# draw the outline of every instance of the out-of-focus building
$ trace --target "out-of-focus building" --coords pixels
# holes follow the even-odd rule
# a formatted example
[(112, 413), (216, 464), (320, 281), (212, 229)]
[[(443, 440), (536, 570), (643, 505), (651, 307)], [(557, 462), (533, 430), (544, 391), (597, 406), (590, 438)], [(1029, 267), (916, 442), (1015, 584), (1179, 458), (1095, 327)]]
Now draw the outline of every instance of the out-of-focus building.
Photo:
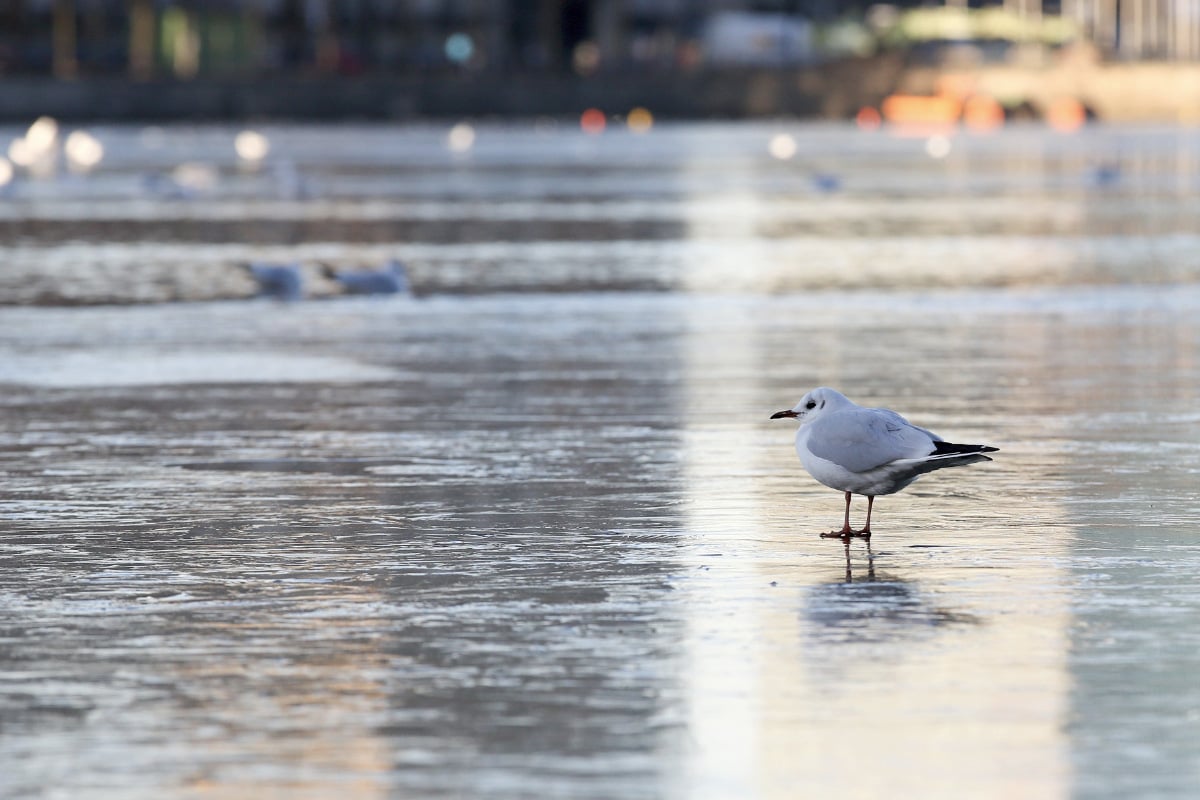
[(1200, 2), (1193, 0), (1019, 0), (871, 3), (827, 0), (0, 0), (0, 70), (5, 74), (51, 74), (62, 77), (125, 73), (140, 79), (155, 77), (246, 76), (285, 73), (359, 74), (369, 72), (488, 71), (588, 73), (625, 70), (679, 71), (699, 68), (786, 67), (849, 54), (863, 54), (888, 43), (944, 42), (1004, 55), (1012, 45), (1039, 41), (1044, 30), (1066, 31), (1060, 38), (1088, 40), (1105, 58), (1121, 60), (1200, 60)]

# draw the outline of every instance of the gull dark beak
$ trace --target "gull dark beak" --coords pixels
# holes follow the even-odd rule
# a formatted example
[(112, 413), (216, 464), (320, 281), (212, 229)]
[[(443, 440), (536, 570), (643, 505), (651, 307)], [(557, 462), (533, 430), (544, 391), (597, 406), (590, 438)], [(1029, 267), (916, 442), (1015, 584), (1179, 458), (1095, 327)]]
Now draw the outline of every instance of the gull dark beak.
[(793, 410), (789, 409), (787, 410), (777, 412), (771, 415), (770, 419), (795, 418), (799, 415)]

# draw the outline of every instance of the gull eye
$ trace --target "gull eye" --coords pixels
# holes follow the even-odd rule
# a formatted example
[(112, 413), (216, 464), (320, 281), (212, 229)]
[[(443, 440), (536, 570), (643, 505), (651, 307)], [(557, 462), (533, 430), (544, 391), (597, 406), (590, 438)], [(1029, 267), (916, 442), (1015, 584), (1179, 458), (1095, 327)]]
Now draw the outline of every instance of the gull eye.
[(816, 402), (811, 400), (806, 404), (805, 408), (810, 410), (816, 407)]

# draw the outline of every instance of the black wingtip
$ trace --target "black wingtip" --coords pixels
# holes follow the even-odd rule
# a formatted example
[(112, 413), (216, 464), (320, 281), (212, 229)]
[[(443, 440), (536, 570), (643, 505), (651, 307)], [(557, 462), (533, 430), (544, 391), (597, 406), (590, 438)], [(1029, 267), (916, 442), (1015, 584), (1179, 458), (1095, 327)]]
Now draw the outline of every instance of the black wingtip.
[(934, 443), (935, 449), (933, 454), (940, 455), (975, 454), (989, 452), (997, 452), (999, 448), (985, 445), (969, 444), (958, 444), (940, 441)]

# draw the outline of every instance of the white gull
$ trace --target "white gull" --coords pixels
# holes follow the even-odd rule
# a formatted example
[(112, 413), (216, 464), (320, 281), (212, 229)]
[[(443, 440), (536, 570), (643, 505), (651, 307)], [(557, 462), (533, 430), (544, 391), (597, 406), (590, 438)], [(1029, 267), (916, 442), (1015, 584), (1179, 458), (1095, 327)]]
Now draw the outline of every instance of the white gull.
[[(928, 430), (913, 425), (892, 410), (859, 406), (834, 389), (823, 387), (810, 391), (793, 408), (775, 413), (770, 419), (793, 418), (801, 422), (794, 442), (802, 465), (820, 483), (845, 493), (846, 507), (843, 529), (821, 535), (841, 537), (858, 536), (869, 538), (874, 497), (898, 492), (929, 471), (992, 460), (982, 453), (998, 451), (996, 447), (974, 444), (951, 444)], [(848, 521), (852, 494), (865, 495), (868, 499), (866, 525), (859, 531), (852, 530)]]

